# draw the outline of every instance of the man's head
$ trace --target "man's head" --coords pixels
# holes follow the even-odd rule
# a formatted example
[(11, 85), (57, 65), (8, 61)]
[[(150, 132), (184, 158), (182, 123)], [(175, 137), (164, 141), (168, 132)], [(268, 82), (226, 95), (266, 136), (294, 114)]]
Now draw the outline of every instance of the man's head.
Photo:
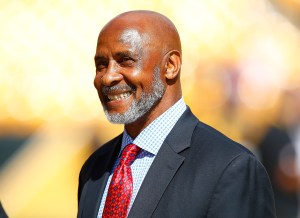
[(99, 97), (109, 120), (116, 123), (123, 123), (127, 125), (141, 123), (149, 123), (165, 111), (181, 98), (181, 89), (179, 76), (181, 65), (181, 46), (179, 36), (175, 27), (169, 19), (158, 13), (150, 11), (131, 11), (119, 15), (104, 26), (99, 35), (95, 57), (96, 73), (94, 84), (98, 92)]

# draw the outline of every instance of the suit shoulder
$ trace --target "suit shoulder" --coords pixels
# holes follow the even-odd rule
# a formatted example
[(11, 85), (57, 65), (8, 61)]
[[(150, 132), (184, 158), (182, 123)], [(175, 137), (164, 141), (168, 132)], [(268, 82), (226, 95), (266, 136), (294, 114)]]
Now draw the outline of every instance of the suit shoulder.
[(221, 155), (222, 157), (226, 157), (226, 155), (233, 156), (243, 154), (247, 155), (254, 156), (252, 152), (248, 149), (242, 145), (226, 136), (225, 135), (214, 128), (200, 121), (199, 122), (196, 127), (193, 135), (192, 142), (193, 143), (200, 147), (205, 148), (206, 152), (210, 152), (209, 151), (213, 152), (213, 154), (217, 155)]
[(194, 131), (191, 143), (190, 149), (187, 150), (186, 159), (192, 160), (193, 163), (197, 163), (199, 168), (206, 176), (208, 181), (212, 182), (213, 181), (217, 182), (222, 176), (226, 172), (230, 169), (235, 170), (239, 165), (243, 169), (256, 169), (260, 171), (263, 175), (267, 175), (263, 166), (257, 158), (252, 152), (242, 145), (234, 141), (215, 129), (208, 125), (201, 122), (199, 122), (196, 127)]
[(89, 171), (89, 169), (93, 169), (93, 166), (99, 158), (100, 157), (106, 154), (112, 150), (113, 148), (111, 145), (118, 143), (118, 141), (122, 139), (122, 134), (121, 134), (107, 142), (94, 151), (88, 158), (83, 165), (82, 170), (81, 168), (81, 173)]

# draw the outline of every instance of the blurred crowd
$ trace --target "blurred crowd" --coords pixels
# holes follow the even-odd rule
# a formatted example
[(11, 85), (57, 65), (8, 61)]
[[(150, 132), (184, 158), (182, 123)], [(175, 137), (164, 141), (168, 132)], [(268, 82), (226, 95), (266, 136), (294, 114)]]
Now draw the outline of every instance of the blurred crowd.
[(283, 95), (282, 104), (276, 121), (266, 129), (266, 132), (261, 139), (257, 147), (261, 160), (269, 174), (273, 187), (278, 218), (283, 218), (288, 217), (293, 218), (300, 217), (300, 211), (299, 206), (300, 198), (300, 86), (289, 90), (286, 90)]

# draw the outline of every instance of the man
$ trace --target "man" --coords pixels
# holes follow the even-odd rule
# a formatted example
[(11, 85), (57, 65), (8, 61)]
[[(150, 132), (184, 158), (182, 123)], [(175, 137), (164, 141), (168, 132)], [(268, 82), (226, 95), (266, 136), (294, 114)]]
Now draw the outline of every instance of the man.
[(95, 56), (96, 74), (94, 83), (106, 115), (109, 120), (114, 123), (122, 123), (126, 126), (123, 133), (105, 144), (92, 154), (83, 167), (80, 174), (78, 197), (79, 202), (78, 217), (192, 217), (214, 217), (231, 218), (254, 217), (268, 218), (275, 217), (272, 191), (267, 174), (262, 166), (248, 150), (234, 142), (212, 128), (199, 121), (185, 104), (182, 96), (180, 80), (181, 58), (181, 47), (179, 35), (173, 23), (167, 18), (159, 13), (148, 11), (130, 11), (116, 17), (103, 27), (99, 35)]

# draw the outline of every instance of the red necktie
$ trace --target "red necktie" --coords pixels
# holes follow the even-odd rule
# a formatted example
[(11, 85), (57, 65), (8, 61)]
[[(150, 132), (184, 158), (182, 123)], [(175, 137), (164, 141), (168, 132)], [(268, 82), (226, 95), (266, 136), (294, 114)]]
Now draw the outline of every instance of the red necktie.
[(129, 207), (130, 201), (132, 194), (133, 186), (132, 175), (130, 166), (141, 149), (134, 144), (129, 144), (123, 149), (120, 161), (118, 165), (115, 169), (112, 178), (108, 191), (105, 204), (104, 210), (102, 216), (103, 218), (126, 217)]

